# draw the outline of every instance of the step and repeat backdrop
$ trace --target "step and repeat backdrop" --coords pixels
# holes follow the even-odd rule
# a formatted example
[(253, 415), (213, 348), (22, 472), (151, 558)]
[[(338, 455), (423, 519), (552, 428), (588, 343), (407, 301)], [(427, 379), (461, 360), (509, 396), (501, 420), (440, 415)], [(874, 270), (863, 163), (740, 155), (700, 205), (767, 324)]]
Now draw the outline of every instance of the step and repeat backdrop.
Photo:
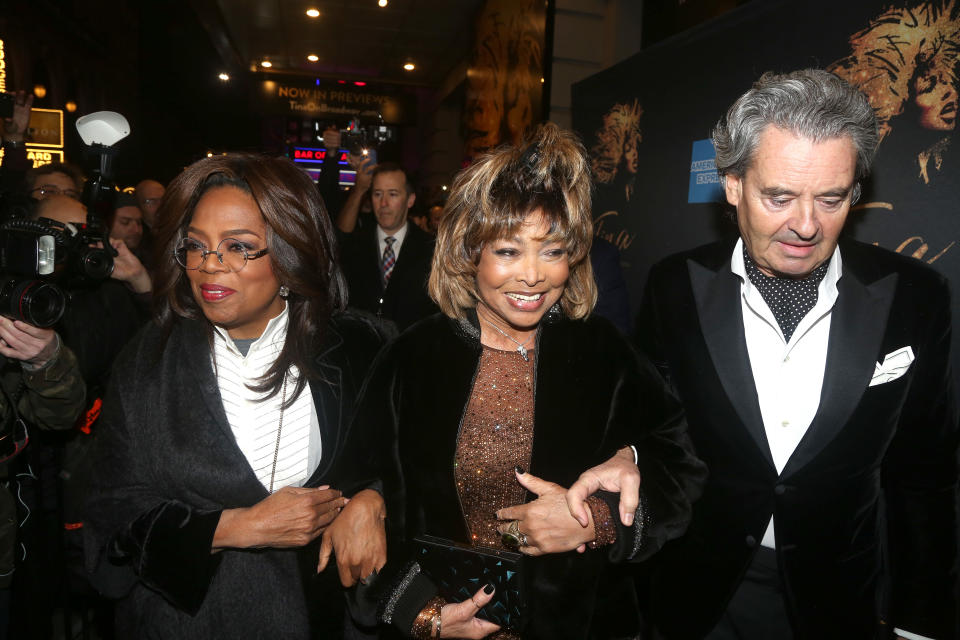
[(810, 66), (830, 69), (862, 89), (869, 97), (881, 123), (881, 140), (873, 173), (848, 220), (846, 234), (922, 260), (953, 280), (955, 325), (960, 318), (960, 142), (957, 131), (960, 43), (960, 0), (898, 2), (863, 0), (783, 0), (750, 3), (698, 28), (661, 43), (573, 86), (573, 124), (590, 152), (597, 188), (594, 205), (596, 233), (620, 247), (633, 310), (637, 311), (649, 266), (670, 253), (706, 243), (737, 231), (716, 176), (710, 132), (730, 104), (765, 71), (787, 71)]

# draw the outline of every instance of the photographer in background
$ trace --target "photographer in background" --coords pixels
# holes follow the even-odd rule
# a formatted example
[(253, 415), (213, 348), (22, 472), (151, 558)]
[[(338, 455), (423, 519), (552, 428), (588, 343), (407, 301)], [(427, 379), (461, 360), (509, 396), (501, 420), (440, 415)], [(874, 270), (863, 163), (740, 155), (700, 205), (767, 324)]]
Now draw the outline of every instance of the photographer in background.
[[(0, 523), (0, 639), (23, 636), (11, 630), (12, 611), (20, 612), (20, 608), (12, 605), (12, 584), (16, 565), (27, 556), (27, 547), (18, 544), (18, 537), (35, 553), (32, 535), (18, 536), (20, 526), (26, 523), (29, 512), (18, 514), (19, 477), (33, 475), (28, 464), (14, 459), (27, 445), (31, 427), (54, 430), (71, 429), (84, 406), (85, 388), (75, 355), (64, 345), (55, 331), (40, 328), (0, 315), (0, 440)], [(17, 624), (18, 629), (32, 621), (24, 619)]]

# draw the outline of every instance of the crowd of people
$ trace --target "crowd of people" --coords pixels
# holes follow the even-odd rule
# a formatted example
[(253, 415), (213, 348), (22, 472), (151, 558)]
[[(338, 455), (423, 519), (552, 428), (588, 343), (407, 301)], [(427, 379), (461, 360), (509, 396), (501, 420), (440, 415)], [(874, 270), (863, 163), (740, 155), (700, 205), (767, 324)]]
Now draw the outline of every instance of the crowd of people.
[[(329, 153), (318, 184), (288, 159), (236, 152), (199, 160), (165, 185), (149, 178), (116, 195), (106, 221), (87, 210), (81, 173), (66, 163), (29, 168), (23, 143), (31, 99), (18, 92), (13, 116), (4, 121), (0, 238), (37, 223), (62, 238), (83, 237), (83, 252), (104, 251), (114, 267), (97, 278), (59, 257), (51, 280), (65, 292), (62, 316), (33, 324), (9, 298), (0, 309), (0, 475), (0, 638), (52, 637), (54, 612), (78, 607), (99, 638), (412, 638), (583, 639), (952, 638), (957, 636), (958, 420), (950, 361), (950, 302), (945, 279), (918, 262), (839, 237), (878, 146), (878, 122), (865, 96), (832, 73), (811, 70), (764, 75), (730, 107), (713, 132), (719, 171), (740, 235), (667, 258), (652, 269), (635, 327), (615, 249), (593, 237), (590, 159), (576, 136), (549, 123), (533, 128), (522, 142), (487, 153), (457, 175), (446, 201), (416, 210), (412, 175), (398, 163), (355, 160), (356, 186), (346, 193), (337, 186), (337, 153)], [(339, 150), (339, 134), (323, 132), (328, 150)]]

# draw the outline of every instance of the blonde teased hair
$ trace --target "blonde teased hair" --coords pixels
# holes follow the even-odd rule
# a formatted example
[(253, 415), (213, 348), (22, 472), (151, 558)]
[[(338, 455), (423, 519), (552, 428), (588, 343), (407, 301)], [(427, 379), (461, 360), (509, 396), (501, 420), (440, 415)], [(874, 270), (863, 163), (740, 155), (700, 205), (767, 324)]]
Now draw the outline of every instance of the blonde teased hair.
[(548, 239), (561, 243), (566, 248), (570, 274), (559, 303), (567, 316), (576, 319), (587, 317), (596, 303), (597, 291), (589, 258), (593, 234), (590, 172), (585, 149), (575, 136), (552, 123), (546, 123), (537, 127), (520, 145), (501, 147), (485, 155), (456, 177), (441, 219), (429, 282), (429, 293), (445, 315), (462, 320), (467, 309), (475, 308), (479, 297), (476, 285), (476, 276), (480, 254), (485, 244), (491, 241), (514, 236), (530, 214), (539, 208), (549, 226)]

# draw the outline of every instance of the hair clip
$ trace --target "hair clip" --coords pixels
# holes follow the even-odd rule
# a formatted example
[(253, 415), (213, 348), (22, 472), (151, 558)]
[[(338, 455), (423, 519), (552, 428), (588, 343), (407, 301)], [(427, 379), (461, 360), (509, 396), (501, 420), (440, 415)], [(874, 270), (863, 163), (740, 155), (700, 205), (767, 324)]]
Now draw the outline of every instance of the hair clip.
[(529, 171), (533, 171), (540, 159), (539, 152), (539, 145), (534, 144), (528, 147), (526, 151), (525, 150), (520, 159), (521, 164)]

